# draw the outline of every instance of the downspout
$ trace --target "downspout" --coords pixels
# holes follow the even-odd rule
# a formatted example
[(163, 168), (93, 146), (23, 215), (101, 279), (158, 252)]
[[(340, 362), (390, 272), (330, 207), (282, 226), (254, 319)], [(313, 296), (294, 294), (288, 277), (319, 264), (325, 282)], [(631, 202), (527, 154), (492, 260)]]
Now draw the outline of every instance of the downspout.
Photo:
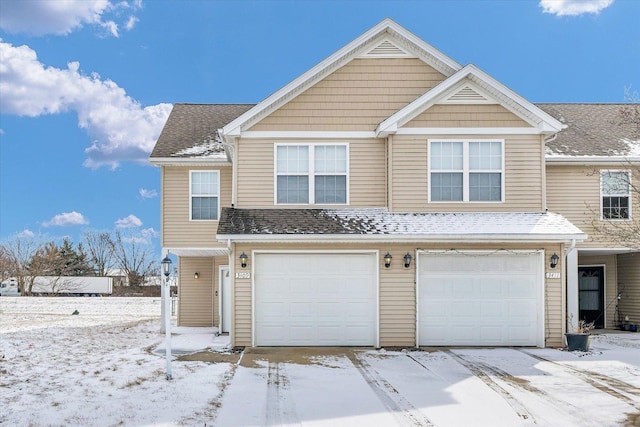
[(391, 212), (393, 212), (393, 197), (392, 192), (393, 178), (393, 169), (392, 165), (393, 157), (392, 147), (393, 139), (393, 135), (390, 134), (386, 139), (387, 150), (386, 168), (387, 172), (386, 189), (386, 195), (387, 209)]
[[(231, 300), (230, 315), (231, 321), (229, 326), (229, 331), (230, 343), (232, 347), (235, 346), (235, 307), (235, 267), (231, 239), (227, 239), (228, 258), (229, 268), (229, 278), (231, 286)], [(220, 323), (222, 323), (222, 319), (220, 319)]]
[(579, 301), (578, 278), (578, 252), (576, 248), (576, 240), (572, 238), (570, 247), (566, 251), (566, 275), (567, 309), (566, 328), (571, 331), (574, 327), (574, 322), (577, 322), (579, 318)]

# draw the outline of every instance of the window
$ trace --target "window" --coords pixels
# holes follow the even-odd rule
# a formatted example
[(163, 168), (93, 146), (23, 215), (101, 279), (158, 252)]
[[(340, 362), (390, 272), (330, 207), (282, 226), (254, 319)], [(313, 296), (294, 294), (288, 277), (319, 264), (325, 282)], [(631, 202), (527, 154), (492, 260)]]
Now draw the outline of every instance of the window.
[(330, 144), (326, 145), (314, 144), (276, 144), (276, 204), (347, 204), (347, 182), (348, 148), (346, 144)]
[(630, 204), (630, 189), (631, 191), (630, 174), (628, 171), (611, 171), (601, 171), (602, 219), (631, 219)]
[(190, 171), (190, 178), (191, 220), (219, 220), (219, 171)]
[(430, 202), (501, 202), (503, 198), (503, 180), (504, 176), (503, 155), (503, 141), (485, 141), (459, 140), (454, 141), (429, 141)]

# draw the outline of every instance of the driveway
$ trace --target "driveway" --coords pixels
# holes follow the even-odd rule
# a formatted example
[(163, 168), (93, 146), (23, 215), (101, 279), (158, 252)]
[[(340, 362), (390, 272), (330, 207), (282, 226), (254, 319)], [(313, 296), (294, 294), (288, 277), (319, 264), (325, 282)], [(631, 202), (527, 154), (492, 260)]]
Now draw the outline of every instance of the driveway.
[(640, 340), (634, 338), (624, 352), (614, 351), (621, 345), (608, 343), (604, 339), (593, 344), (591, 353), (572, 353), (551, 349), (438, 349), (418, 351), (393, 351), (333, 348), (246, 348), (224, 390), (214, 425), (225, 426), (276, 425), (335, 426), (518, 426), (526, 425), (573, 426), (640, 425)]

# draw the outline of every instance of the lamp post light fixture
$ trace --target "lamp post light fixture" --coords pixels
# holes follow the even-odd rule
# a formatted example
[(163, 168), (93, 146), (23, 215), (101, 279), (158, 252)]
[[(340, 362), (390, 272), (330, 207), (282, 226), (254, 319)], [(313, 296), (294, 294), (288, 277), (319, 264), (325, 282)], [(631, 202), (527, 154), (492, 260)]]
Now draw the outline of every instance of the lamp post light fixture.
[(408, 251), (404, 256), (403, 258), (404, 260), (404, 266), (405, 268), (409, 268), (411, 264), (412, 256)]
[(243, 253), (239, 256), (241, 262), (241, 266), (242, 268), (246, 268), (247, 264), (247, 261), (248, 257), (245, 252), (241, 252)]
[(392, 256), (388, 251), (384, 256), (384, 262), (385, 268), (389, 268), (391, 264)]
[(170, 300), (170, 291), (169, 278), (172, 262), (168, 255), (161, 262), (163, 273), (165, 277), (165, 290), (164, 294), (165, 312), (165, 344), (166, 366), (166, 380), (172, 380), (171, 363), (171, 323)]
[(199, 279), (199, 272), (195, 272), (194, 275), (194, 279)]
[(552, 269), (556, 268), (557, 265), (559, 261), (559, 256), (555, 252), (550, 258), (550, 266)]

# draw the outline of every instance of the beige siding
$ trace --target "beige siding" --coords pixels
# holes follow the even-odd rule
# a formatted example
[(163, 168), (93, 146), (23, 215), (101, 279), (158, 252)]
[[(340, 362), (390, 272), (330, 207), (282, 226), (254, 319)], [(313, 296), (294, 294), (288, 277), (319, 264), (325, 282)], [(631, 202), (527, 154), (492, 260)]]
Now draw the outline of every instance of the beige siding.
[(189, 175), (191, 170), (220, 170), (220, 206), (231, 206), (231, 167), (214, 168), (192, 167), (162, 167), (162, 247), (209, 247), (220, 246), (215, 237), (219, 221), (190, 221), (190, 202)]
[[(214, 305), (218, 305), (214, 298), (214, 281), (216, 281), (213, 265), (213, 258), (192, 258), (180, 257), (178, 269), (179, 273), (179, 291), (178, 326), (206, 327), (210, 327), (214, 326)], [(195, 280), (194, 275), (195, 271), (199, 273), (199, 278)]]
[(500, 105), (481, 105), (459, 104), (447, 104), (445, 105), (434, 105), (403, 126), (406, 127), (445, 128), (453, 127), (532, 127), (528, 123), (518, 117)]
[(640, 252), (618, 255), (619, 287), (619, 292), (622, 293), (619, 305), (619, 310), (622, 316), (629, 316), (629, 322), (640, 325)]
[(377, 59), (356, 59), (350, 62), (295, 98), (260, 122), (250, 128), (251, 131), (351, 131), (374, 130), (379, 123), (445, 79), (444, 76), (418, 59), (396, 58)]
[[(275, 144), (283, 141), (262, 139), (242, 139), (239, 144), (238, 154), (241, 159), (238, 163), (238, 192), (237, 207), (241, 208), (258, 207), (274, 207), (275, 176), (274, 171), (274, 156)], [(349, 191), (350, 207), (380, 207), (385, 206), (386, 183), (385, 170), (385, 144), (383, 139), (371, 139), (361, 140), (330, 142), (347, 142), (349, 146)], [(295, 141), (304, 143), (320, 141), (314, 140)], [(291, 207), (291, 205), (281, 205), (281, 207)]]
[(579, 259), (578, 262), (579, 266), (604, 266), (605, 270), (605, 293), (604, 297), (605, 313), (605, 328), (610, 328), (615, 326), (615, 312), (617, 300), (618, 284), (617, 270), (618, 270), (616, 255), (597, 256), (587, 256), (579, 255)]
[(428, 203), (428, 139), (438, 139), (449, 140), (457, 138), (472, 139), (468, 136), (439, 135), (415, 136), (398, 135), (393, 138), (391, 162), (392, 174), (391, 190), (393, 203), (391, 209), (396, 212), (471, 211), (540, 211), (544, 210), (542, 148), (542, 144), (539, 136), (512, 135), (506, 136), (488, 135), (476, 139), (505, 139), (505, 203)]
[[(601, 202), (600, 197), (600, 168), (580, 165), (576, 166), (556, 165), (547, 165), (547, 204), (550, 211), (562, 214), (589, 236), (587, 241), (578, 243), (578, 247), (582, 248), (605, 247), (623, 247), (623, 243), (614, 241), (609, 237), (611, 233), (598, 233), (595, 227), (601, 227), (604, 223), (600, 219)], [(632, 213), (634, 224), (638, 224), (640, 220), (640, 197), (633, 198)], [(624, 221), (610, 221), (613, 227), (625, 227), (628, 223)], [(613, 166), (609, 169), (624, 169), (624, 165), (619, 168)], [(636, 176), (631, 179), (636, 182), (640, 177)]]
[[(385, 347), (410, 347), (415, 345), (416, 307), (415, 246), (393, 244), (353, 245), (342, 244), (338, 245), (262, 244), (236, 244), (234, 250), (235, 272), (251, 272), (252, 250), (291, 250), (302, 251), (325, 250), (365, 250), (378, 251), (379, 259), (379, 318), (380, 346)], [(558, 279), (545, 279), (545, 346), (558, 347), (563, 345), (564, 322), (566, 305), (563, 278)], [(234, 279), (234, 320), (235, 326), (232, 332), (232, 344), (236, 346), (250, 346), (252, 342), (252, 286), (251, 279)], [(493, 250), (500, 249), (539, 250), (540, 246), (503, 245), (499, 247), (482, 245), (467, 245), (455, 248), (461, 250)], [(548, 259), (551, 253), (562, 253), (563, 245), (550, 245), (542, 247), (546, 252), (545, 263), (548, 270)], [(403, 269), (402, 258), (408, 252), (415, 256), (410, 269)], [(249, 255), (247, 267), (242, 270), (237, 254), (244, 252)], [(386, 269), (382, 258), (388, 250), (393, 256), (391, 268)], [(450, 249), (451, 245), (424, 245), (418, 245), (422, 249)], [(562, 262), (555, 271), (565, 271)]]

